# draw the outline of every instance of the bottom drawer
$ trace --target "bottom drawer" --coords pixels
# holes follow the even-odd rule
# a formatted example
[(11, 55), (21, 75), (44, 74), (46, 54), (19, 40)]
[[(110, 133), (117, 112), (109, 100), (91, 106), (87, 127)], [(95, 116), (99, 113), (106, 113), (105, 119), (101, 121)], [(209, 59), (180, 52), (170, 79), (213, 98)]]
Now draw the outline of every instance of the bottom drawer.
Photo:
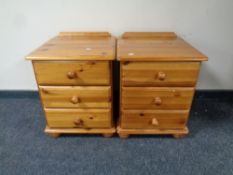
[(121, 128), (130, 129), (150, 129), (154, 128), (158, 129), (180, 129), (185, 127), (188, 119), (189, 111), (187, 110), (123, 110), (121, 114)]
[(111, 110), (109, 109), (52, 109), (46, 108), (45, 111), (46, 115), (47, 125), (51, 128), (110, 128), (111, 126)]

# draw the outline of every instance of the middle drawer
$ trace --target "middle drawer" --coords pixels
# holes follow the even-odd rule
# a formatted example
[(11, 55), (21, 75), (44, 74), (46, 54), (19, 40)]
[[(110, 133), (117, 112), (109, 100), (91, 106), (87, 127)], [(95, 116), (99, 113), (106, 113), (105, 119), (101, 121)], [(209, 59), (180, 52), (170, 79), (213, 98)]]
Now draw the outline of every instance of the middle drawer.
[(191, 105), (194, 92), (194, 88), (170, 88), (142, 87), (122, 87), (121, 98), (121, 106), (125, 109), (189, 109)]
[(44, 107), (53, 108), (59, 107), (66, 108), (64, 107), (74, 108), (72, 107), (79, 108), (110, 108), (111, 106), (111, 87), (109, 86), (57, 86), (39, 86), (39, 88)]

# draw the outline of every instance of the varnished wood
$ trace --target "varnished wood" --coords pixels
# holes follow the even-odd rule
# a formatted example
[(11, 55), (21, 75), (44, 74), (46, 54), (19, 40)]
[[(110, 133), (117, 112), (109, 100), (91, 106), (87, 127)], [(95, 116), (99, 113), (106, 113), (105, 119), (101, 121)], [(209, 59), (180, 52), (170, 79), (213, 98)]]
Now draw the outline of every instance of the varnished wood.
[(183, 138), (188, 134), (173, 134), (174, 138), (179, 139)]
[(75, 33), (69, 32), (63, 32), (58, 36), (50, 40), (34, 51), (25, 58), (32, 60), (54, 60), (52, 61), (59, 60), (115, 60), (115, 43), (116, 42), (114, 37), (110, 36), (110, 34), (105, 32), (73, 32)]
[(158, 129), (156, 128), (165, 129), (181, 129), (185, 127), (187, 122), (189, 111), (187, 110), (124, 110), (121, 112), (122, 116), (120, 125), (121, 123), (121, 128), (142, 129)]
[(185, 88), (165, 87), (122, 87), (122, 96), (123, 100), (121, 101), (122, 109), (189, 109), (191, 105), (194, 92), (194, 88)]
[(61, 37), (83, 37), (87, 38), (90, 37), (88, 38), (99, 37), (111, 37), (111, 34), (107, 32), (60, 32), (59, 35)]
[[(101, 128), (110, 128), (111, 126), (111, 109), (63, 109), (59, 108), (59, 109), (46, 108), (45, 111), (46, 115), (47, 123), (50, 128)], [(79, 120), (79, 125), (77, 121), (77, 120)]]
[(110, 136), (110, 134), (114, 134), (116, 132), (116, 128), (115, 127), (107, 128), (49, 128), (47, 125), (44, 131), (45, 131), (46, 134), (47, 132), (47, 134), (52, 136), (55, 135), (59, 136), (61, 134), (101, 134), (105, 137), (106, 136)]
[(111, 87), (109, 86), (39, 86), (40, 93), (45, 107), (50, 108), (56, 107), (67, 108), (111, 108)]
[(50, 137), (57, 138), (62, 134), (59, 133), (47, 133)]
[(122, 133), (118, 132), (120, 138), (123, 139), (127, 139), (129, 136), (129, 134)]
[(177, 138), (188, 134), (187, 121), (199, 72), (201, 61), (207, 60), (207, 57), (197, 50), (174, 33), (170, 32), (125, 32), (118, 41), (117, 50), (117, 57), (120, 62), (120, 115), (119, 124), (117, 131), (121, 138), (128, 138), (129, 135), (134, 134), (170, 134)]
[(121, 62), (122, 66), (122, 82), (123, 86), (173, 86), (177, 87), (182, 86), (186, 87), (187, 86), (195, 86), (198, 76), (200, 67), (200, 63), (198, 62), (163, 62)]
[(177, 37), (177, 35), (173, 32), (125, 32), (122, 36), (123, 39), (150, 39), (154, 40), (155, 39), (176, 39)]
[[(207, 60), (207, 57), (189, 44), (179, 37), (175, 37), (175, 33), (163, 33), (159, 32), (157, 35), (155, 32), (151, 33), (144, 33), (137, 32), (132, 34), (128, 33), (123, 34), (123, 38), (119, 39), (117, 43), (117, 56), (118, 60), (123, 61), (202, 61)], [(171, 36), (170, 39), (165, 36)]]
[(183, 135), (183, 136), (188, 134), (189, 132), (188, 128), (187, 127), (180, 129), (127, 129), (121, 128), (119, 125), (117, 128), (117, 132), (121, 138), (127, 138), (131, 135), (158, 135), (156, 134), (161, 135)]
[[(33, 64), (39, 85), (109, 85), (110, 83), (110, 66), (108, 61), (67, 61), (63, 62), (59, 61), (34, 61)], [(67, 74), (71, 74), (67, 76)]]
[(108, 32), (61, 32), (58, 36), (50, 40), (27, 57), (27, 59), (32, 60), (35, 74), (43, 107), (45, 112), (47, 125), (45, 132), (52, 136), (57, 137), (61, 134), (101, 134), (106, 137), (110, 137), (116, 130), (113, 128), (112, 111), (112, 61), (115, 57), (115, 38), (111, 36)]
[(102, 135), (106, 138), (109, 138), (113, 136), (113, 133), (106, 133)]

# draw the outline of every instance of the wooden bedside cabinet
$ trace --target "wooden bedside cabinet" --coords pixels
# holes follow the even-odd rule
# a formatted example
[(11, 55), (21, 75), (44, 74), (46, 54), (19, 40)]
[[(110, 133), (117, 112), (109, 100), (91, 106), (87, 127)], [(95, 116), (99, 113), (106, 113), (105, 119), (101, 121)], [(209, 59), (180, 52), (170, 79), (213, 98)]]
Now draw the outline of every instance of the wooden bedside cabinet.
[(57, 137), (61, 134), (102, 134), (106, 137), (111, 137), (115, 130), (113, 123), (112, 114), (112, 62), (115, 58), (115, 38), (106, 32), (62, 32), (56, 37), (50, 40), (26, 57), (27, 59), (32, 61), (40, 95), (46, 117), (47, 125), (44, 131), (53, 137)]
[(195, 49), (179, 37), (177, 37), (175, 33), (169, 32), (125, 32), (118, 42), (117, 51), (117, 57), (120, 62), (120, 118), (117, 130), (118, 133), (121, 138), (126, 138), (132, 134), (172, 134), (174, 137), (179, 138), (189, 133), (187, 126), (188, 118), (198, 76), (200, 68), (201, 62), (207, 60), (207, 57)]

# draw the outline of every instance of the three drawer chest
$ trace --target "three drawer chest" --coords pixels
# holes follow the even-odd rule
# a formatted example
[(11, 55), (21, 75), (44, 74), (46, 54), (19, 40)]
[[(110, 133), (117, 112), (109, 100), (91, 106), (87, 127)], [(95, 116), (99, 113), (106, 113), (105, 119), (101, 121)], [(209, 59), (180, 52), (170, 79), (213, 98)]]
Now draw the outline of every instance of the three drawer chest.
[(110, 137), (116, 132), (112, 117), (112, 62), (115, 58), (115, 38), (106, 32), (62, 32), (57, 37), (53, 38), (27, 56), (25, 59), (32, 60), (34, 70), (42, 103), (45, 114), (47, 125), (45, 129), (46, 133), (54, 137), (58, 137), (61, 134), (102, 134), (106, 137)]
[(189, 133), (187, 126), (188, 119), (196, 84), (201, 64), (202, 61), (206, 61), (207, 57), (198, 51), (174, 33), (170, 32), (125, 32), (118, 41), (117, 50), (117, 58), (120, 63), (120, 117), (117, 129), (118, 134), (122, 138), (126, 138), (132, 134), (171, 134), (176, 138), (180, 138)]

